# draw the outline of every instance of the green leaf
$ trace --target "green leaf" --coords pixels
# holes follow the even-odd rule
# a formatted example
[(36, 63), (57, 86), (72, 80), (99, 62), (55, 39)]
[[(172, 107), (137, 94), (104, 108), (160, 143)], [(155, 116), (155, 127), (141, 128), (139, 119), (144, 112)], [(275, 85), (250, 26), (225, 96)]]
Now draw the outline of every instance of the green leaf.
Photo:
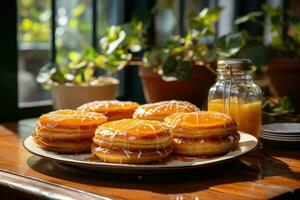
[(100, 55), (96, 56), (95, 60), (95, 64), (99, 67), (104, 67), (107, 61), (107, 57), (105, 55), (99, 54)]
[(263, 4), (262, 7), (263, 12), (270, 16), (280, 16), (281, 14), (281, 10), (279, 6), (273, 6), (269, 4)]
[(210, 25), (218, 20), (220, 13), (222, 10), (221, 6), (216, 8), (210, 9), (204, 12), (205, 13), (201, 12), (199, 15), (203, 18), (204, 22), (206, 25)]
[(270, 18), (271, 21), (272, 28), (274, 31), (278, 31), (282, 28), (280, 27), (281, 25), (280, 26), (281, 16), (273, 16)]
[(285, 96), (285, 97), (280, 98), (279, 102), (279, 106), (283, 109), (282, 110), (290, 111), (288, 112), (294, 112), (294, 108), (292, 103), (290, 99), (289, 98)]
[(216, 60), (218, 55), (217, 56), (217, 52), (213, 49), (209, 49), (211, 50), (203, 51), (202, 51), (201, 55), (204, 61), (204, 62), (209, 63), (210, 63)]
[(158, 66), (160, 64), (161, 60), (161, 55), (164, 53), (160, 50), (162, 49), (160, 49), (155, 48), (145, 52), (143, 58), (144, 66), (147, 67), (154, 66)]
[(247, 58), (251, 60), (255, 66), (259, 68), (269, 63), (271, 59), (271, 56), (267, 48), (261, 45), (246, 45), (242, 50), (240, 56), (242, 58)]
[[(191, 76), (192, 70), (192, 63), (188, 61), (185, 61), (181, 59), (177, 60), (173, 57), (168, 57), (162, 65), (162, 73), (163, 75), (165, 80), (183, 80), (188, 78)], [(171, 76), (171, 79), (170, 78)]]
[(50, 70), (51, 78), (52, 81), (54, 82), (61, 83), (65, 83), (66, 81), (65, 76), (64, 78), (64, 73), (60, 70), (58, 68), (54, 68)]
[(94, 48), (92, 47), (87, 47), (89, 48), (85, 48), (83, 51), (83, 56), (85, 59), (86, 60), (93, 60), (95, 58), (96, 52)]
[(233, 56), (238, 53), (243, 45), (242, 34), (240, 33), (230, 33), (219, 38), (216, 43), (216, 47), (218, 51), (218, 54), (222, 57), (228, 58)]
[(47, 63), (47, 64), (40, 68), (38, 75), (36, 78), (36, 81), (39, 83), (43, 84), (47, 83), (51, 81), (51, 77), (50, 70), (56, 67), (55, 65), (51, 63)]
[(79, 62), (81, 58), (81, 54), (75, 51), (72, 51), (68, 53), (68, 57), (70, 61), (75, 63)]
[(171, 57), (168, 57), (162, 65), (162, 69), (163, 75), (168, 76), (176, 76), (177, 60), (176, 62), (175, 58)]
[(283, 38), (281, 36), (278, 32), (272, 32), (272, 46), (274, 47), (281, 48), (284, 44)]
[(261, 12), (251, 12), (241, 17), (237, 18), (234, 22), (235, 25), (237, 25), (251, 21), (254, 22), (256, 22), (257, 18), (263, 16), (263, 13)]
[(206, 8), (204, 9), (196, 16), (191, 17), (191, 19), (190, 19), (193, 24), (193, 26), (191, 27), (198, 28), (209, 25), (210, 26), (215, 22), (218, 20), (220, 12), (221, 12), (222, 8), (218, 7), (217, 8), (211, 9)]
[(93, 76), (94, 74), (94, 69), (92, 68), (86, 68), (83, 70), (83, 74), (85, 82), (89, 82)]
[(191, 76), (192, 72), (192, 67), (193, 67), (191, 62), (187, 61), (183, 61), (181, 60), (178, 64), (177, 69), (176, 76), (179, 80), (183, 80), (187, 79)]
[(117, 26), (113, 26), (108, 29), (108, 31), (107, 36), (102, 38), (101, 38), (100, 42), (100, 46), (102, 49), (106, 54), (110, 54), (118, 48), (119, 48), (121, 44), (124, 40), (126, 36), (126, 35), (125, 31), (121, 30), (121, 28)]

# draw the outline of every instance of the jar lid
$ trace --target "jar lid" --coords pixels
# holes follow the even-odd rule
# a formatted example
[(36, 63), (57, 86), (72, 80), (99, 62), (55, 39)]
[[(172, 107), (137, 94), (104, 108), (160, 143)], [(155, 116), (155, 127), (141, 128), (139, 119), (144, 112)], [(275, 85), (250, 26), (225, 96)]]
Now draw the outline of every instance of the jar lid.
[(249, 59), (228, 59), (226, 60), (220, 60), (218, 61), (218, 65), (217, 69), (220, 70), (224, 70), (228, 69), (229, 66), (231, 71), (247, 71), (251, 70), (252, 61)]

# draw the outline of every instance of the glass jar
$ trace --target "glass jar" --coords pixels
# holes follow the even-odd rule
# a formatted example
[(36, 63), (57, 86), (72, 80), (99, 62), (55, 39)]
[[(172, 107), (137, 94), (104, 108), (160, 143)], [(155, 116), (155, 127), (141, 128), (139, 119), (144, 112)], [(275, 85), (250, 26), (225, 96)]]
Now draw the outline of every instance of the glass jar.
[(218, 73), (218, 76), (215, 84), (210, 88), (208, 98), (208, 110), (213, 111), (217, 111), (230, 114), (237, 124), (240, 131), (243, 131), (251, 134), (258, 138), (260, 130), (262, 118), (262, 92), (260, 88), (256, 85), (254, 83), (252, 79), (252, 73), (251, 66), (252, 62), (248, 59), (232, 59), (228, 60), (219, 60), (217, 69)]

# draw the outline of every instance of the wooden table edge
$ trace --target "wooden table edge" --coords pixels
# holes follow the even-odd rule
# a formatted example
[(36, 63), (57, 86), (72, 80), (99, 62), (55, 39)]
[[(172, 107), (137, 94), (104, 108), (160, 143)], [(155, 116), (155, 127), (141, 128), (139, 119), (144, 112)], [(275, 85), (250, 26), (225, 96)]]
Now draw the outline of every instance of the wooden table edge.
[(77, 189), (61, 185), (31, 177), (14, 173), (0, 168), (0, 186), (9, 190), (17, 191), (21, 193), (26, 196), (37, 197), (41, 198), (54, 199), (86, 199), (107, 200), (116, 199), (116, 197), (112, 197), (96, 194), (82, 190)]

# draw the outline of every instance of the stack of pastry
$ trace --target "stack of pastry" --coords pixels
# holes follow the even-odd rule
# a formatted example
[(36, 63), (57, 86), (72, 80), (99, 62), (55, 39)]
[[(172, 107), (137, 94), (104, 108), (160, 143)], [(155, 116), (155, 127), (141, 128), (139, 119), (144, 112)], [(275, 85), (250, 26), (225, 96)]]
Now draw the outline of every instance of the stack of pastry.
[(175, 151), (176, 153), (188, 156), (210, 156), (222, 154), (226, 153), (236, 148), (238, 144), (239, 140), (239, 135), (237, 131), (237, 127), (235, 123), (232, 118), (228, 115), (222, 113), (216, 112), (202, 111), (204, 112), (180, 113), (174, 114), (169, 116), (165, 119), (165, 123), (169, 128), (169, 130), (174, 139)]
[(199, 111), (199, 108), (198, 108), (194, 105), (188, 102), (184, 101), (171, 100), (169, 101), (165, 101), (154, 103), (147, 104), (139, 106), (136, 110), (133, 115), (133, 118), (140, 119), (149, 120), (153, 120), (164, 121), (165, 117), (175, 113), (182, 112), (186, 113)]
[[(212, 156), (226, 153), (238, 147), (239, 137), (236, 124), (230, 116), (219, 112), (204, 111), (200, 112), (196, 106), (188, 102), (174, 100), (142, 105), (138, 107), (137, 103), (131, 102), (109, 101), (97, 101), (85, 104), (78, 108), (78, 110), (60, 110), (48, 113), (41, 116), (38, 121), (33, 136), (34, 141), (43, 148), (52, 151), (62, 153), (78, 153), (92, 150), (93, 154), (105, 162), (118, 163), (130, 163), (135, 164), (161, 160), (165, 158), (173, 152), (183, 155), (190, 156)], [(134, 119), (123, 119), (132, 117), (132, 114)], [(107, 117), (110, 122), (107, 122)]]
[(92, 112), (87, 112), (72, 110), (58, 110), (42, 115), (39, 119), (36, 125), (36, 128), (33, 134), (33, 138), (35, 142), (43, 148), (56, 152), (65, 153), (77, 153), (87, 151), (89, 151), (96, 128), (107, 120), (105, 116), (101, 114)]
[(139, 104), (134, 102), (128, 101), (108, 100), (103, 100), (101, 101), (97, 101), (86, 103), (76, 109), (78, 110), (91, 112), (95, 112), (104, 114), (108, 119), (108, 121), (118, 120), (122, 119), (131, 118), (133, 113), (139, 105)]
[(93, 140), (94, 144), (91, 152), (105, 162), (118, 163), (144, 163), (152, 161), (158, 161), (168, 156), (173, 150), (173, 142), (168, 130), (161, 122), (152, 120), (127, 119), (119, 120), (118, 121), (108, 122), (98, 127), (95, 133)]

